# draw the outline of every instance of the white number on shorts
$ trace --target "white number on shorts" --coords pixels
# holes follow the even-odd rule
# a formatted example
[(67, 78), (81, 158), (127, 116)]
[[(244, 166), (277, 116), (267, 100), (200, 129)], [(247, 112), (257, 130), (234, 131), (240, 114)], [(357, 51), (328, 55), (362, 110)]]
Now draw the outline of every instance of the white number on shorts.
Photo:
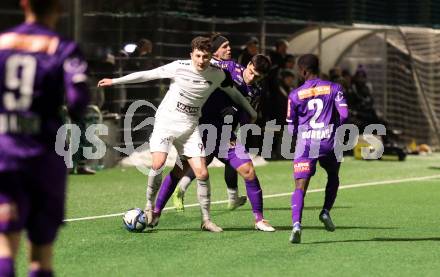
[[(323, 107), (323, 102), (321, 99), (317, 98), (318, 99), (311, 99), (308, 103), (308, 109), (311, 110), (316, 110), (315, 114), (313, 116), (310, 121), (310, 125), (313, 129), (317, 129), (325, 127), (323, 122), (319, 123), (316, 122), (322, 111)], [(316, 104), (316, 109), (315, 107)]]
[[(11, 111), (20, 111), (27, 110), (31, 106), (34, 82), (37, 64), (36, 60), (33, 56), (27, 55), (20, 55), (16, 54), (11, 56), (7, 59), (5, 68), (6, 72), (5, 85), (8, 91), (3, 96), (3, 103), (6, 110)], [(16, 91), (17, 89), (19, 93), (18, 99), (12, 91)], [(20, 73), (21, 68), (21, 75)]]

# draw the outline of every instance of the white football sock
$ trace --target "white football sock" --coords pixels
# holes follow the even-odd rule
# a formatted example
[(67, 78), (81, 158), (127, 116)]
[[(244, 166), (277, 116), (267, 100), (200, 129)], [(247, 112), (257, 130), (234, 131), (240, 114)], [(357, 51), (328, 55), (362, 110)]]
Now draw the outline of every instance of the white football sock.
[(210, 220), (210, 201), (211, 203), (210, 196), (210, 184), (209, 179), (205, 180), (197, 180), (197, 185), (198, 185), (197, 189), (197, 193), (198, 199), (200, 205), (202, 217), (202, 221)]
[(180, 188), (181, 192), (185, 193), (188, 188), (190, 185), (192, 181), (192, 179), (191, 178), (187, 176), (183, 176), (179, 182), (178, 187)]
[(238, 200), (239, 192), (238, 193), (238, 188), (227, 188), (228, 196), (228, 198), (230, 202), (234, 202)]
[(146, 201), (147, 199), (146, 208), (147, 210), (155, 208), (154, 207), (154, 205), (157, 193), (159, 189), (162, 182), (162, 170), (164, 168), (162, 168), (158, 170), (155, 170), (151, 169), (148, 176), (147, 186), (146, 193)]

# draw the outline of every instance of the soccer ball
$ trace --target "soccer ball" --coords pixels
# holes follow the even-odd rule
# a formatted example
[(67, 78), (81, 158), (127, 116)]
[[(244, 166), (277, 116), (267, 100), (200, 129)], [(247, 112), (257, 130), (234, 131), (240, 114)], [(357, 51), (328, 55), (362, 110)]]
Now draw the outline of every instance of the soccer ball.
[(123, 216), (123, 221), (124, 225), (128, 231), (133, 232), (142, 232), (146, 227), (146, 223), (144, 213), (140, 208), (135, 208), (128, 210)]

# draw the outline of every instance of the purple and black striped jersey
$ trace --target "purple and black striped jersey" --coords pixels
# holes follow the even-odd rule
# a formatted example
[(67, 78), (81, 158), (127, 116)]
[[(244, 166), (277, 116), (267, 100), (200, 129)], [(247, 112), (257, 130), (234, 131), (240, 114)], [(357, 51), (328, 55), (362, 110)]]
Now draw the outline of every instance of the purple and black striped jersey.
[[(213, 124), (220, 127), (223, 123), (224, 119), (222, 115), (222, 111), (229, 107), (233, 107), (237, 111), (234, 116), (234, 122), (237, 122), (241, 124), (245, 124), (249, 123), (249, 117), (247, 113), (241, 109), (224, 93), (218, 89), (209, 97), (202, 110), (202, 116), (199, 123), (209, 124)], [(225, 61), (216, 60), (212, 59), (211, 63), (221, 68), (230, 74), (235, 86), (256, 110), (257, 108), (259, 99), (261, 95), (261, 89), (257, 84), (249, 85), (246, 84), (243, 78), (243, 72), (246, 68), (241, 65), (231, 60)]]
[(19, 25), (0, 34), (0, 170), (13, 170), (19, 167), (26, 159), (45, 154), (49, 151), (54, 152), (57, 131), (63, 124), (61, 114), (62, 104), (66, 102), (70, 115), (74, 118), (79, 117), (84, 111), (89, 100), (89, 95), (86, 83), (86, 76), (87, 64), (75, 43), (62, 38), (56, 33), (39, 24), (26, 24)]

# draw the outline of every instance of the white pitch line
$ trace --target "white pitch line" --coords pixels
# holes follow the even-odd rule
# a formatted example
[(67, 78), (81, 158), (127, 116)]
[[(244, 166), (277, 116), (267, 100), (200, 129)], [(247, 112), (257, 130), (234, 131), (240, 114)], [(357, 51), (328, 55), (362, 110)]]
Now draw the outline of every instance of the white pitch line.
[[(440, 175), (430, 175), (432, 176), (417, 177), (402, 179), (389, 180), (372, 182), (354, 184), (350, 185), (340, 186), (338, 190), (346, 189), (350, 189), (363, 187), (383, 185), (387, 185), (405, 182), (415, 182), (434, 179), (440, 178)], [(97, 216), (92, 216), (79, 218), (65, 219), (64, 222), (82, 221), (113, 217), (120, 216), (125, 213), (116, 213), (114, 214), (103, 215)], [(286, 196), (290, 196), (293, 192), (289, 192), (285, 193), (275, 194), (263, 196), (263, 198), (273, 198)], [(307, 193), (324, 192), (325, 188), (316, 189), (308, 190)], [(210, 204), (221, 204), (228, 203), (228, 200), (221, 200), (219, 201), (214, 201)], [(199, 206), (199, 203), (193, 204), (185, 205), (185, 208), (194, 207)], [(174, 207), (168, 207), (163, 210), (174, 210)]]

